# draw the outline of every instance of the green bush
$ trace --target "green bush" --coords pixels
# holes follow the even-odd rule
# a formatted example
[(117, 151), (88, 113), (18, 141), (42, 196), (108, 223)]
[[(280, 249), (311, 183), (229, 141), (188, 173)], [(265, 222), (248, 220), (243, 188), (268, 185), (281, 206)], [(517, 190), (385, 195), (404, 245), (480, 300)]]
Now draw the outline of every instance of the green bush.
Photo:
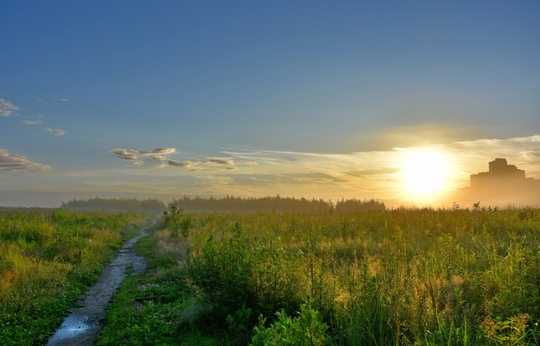
[(249, 282), (254, 265), (249, 249), (242, 240), (240, 226), (236, 223), (234, 228), (224, 234), (222, 240), (210, 235), (199, 255), (190, 257), (187, 265), (189, 276), (202, 291), (205, 299), (210, 307), (216, 323), (224, 324), (227, 316), (232, 315), (245, 306), (252, 306), (254, 298), (249, 286)]
[(268, 327), (265, 326), (267, 319), (260, 315), (258, 325), (254, 327), (254, 334), (251, 341), (251, 345), (256, 346), (283, 345), (281, 346), (317, 346), (330, 345), (331, 341), (327, 333), (328, 325), (323, 322), (320, 313), (312, 308), (309, 303), (302, 304), (298, 316), (292, 318), (286, 314), (283, 310), (276, 313), (277, 320)]

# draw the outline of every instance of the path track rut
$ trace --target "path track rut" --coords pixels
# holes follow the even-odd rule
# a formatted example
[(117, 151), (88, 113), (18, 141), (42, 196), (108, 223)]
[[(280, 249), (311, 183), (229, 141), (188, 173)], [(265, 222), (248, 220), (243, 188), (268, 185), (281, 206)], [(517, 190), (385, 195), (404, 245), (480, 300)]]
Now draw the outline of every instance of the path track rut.
[(126, 277), (128, 268), (132, 268), (132, 275), (140, 274), (146, 267), (146, 263), (143, 257), (136, 254), (133, 247), (140, 238), (149, 235), (146, 231), (151, 225), (141, 229), (140, 234), (126, 242), (118, 252), (117, 256), (110, 264), (106, 266), (98, 282), (88, 290), (71, 310), (70, 314), (55, 333), (49, 340), (47, 344), (51, 346), (64, 345), (92, 345), (102, 327), (100, 321), (105, 317), (106, 309), (111, 299), (119, 285)]

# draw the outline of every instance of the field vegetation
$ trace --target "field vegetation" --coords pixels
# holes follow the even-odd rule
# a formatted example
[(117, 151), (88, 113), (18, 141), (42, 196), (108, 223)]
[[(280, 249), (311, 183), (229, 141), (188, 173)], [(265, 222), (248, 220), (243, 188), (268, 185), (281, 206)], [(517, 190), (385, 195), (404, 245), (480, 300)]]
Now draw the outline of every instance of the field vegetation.
[(536, 210), (461, 209), (456, 206), (453, 210), (407, 209), (356, 212), (285, 213), (188, 213), (172, 203), (161, 218), (159, 228), (138, 244), (138, 251), (148, 256), (149, 266), (145, 275), (130, 278), (123, 283), (109, 310), (105, 328), (98, 340), (98, 345), (112, 345), (121, 340), (129, 344), (239, 345), (540, 345), (540, 212)]
[(125, 239), (131, 237), (145, 217), (143, 214), (130, 212), (123, 213), (89, 212), (43, 209), (0, 209), (0, 345), (33, 345), (46, 344), (48, 338), (61, 323), (68, 310), (86, 289), (98, 279), (102, 269), (113, 257)]

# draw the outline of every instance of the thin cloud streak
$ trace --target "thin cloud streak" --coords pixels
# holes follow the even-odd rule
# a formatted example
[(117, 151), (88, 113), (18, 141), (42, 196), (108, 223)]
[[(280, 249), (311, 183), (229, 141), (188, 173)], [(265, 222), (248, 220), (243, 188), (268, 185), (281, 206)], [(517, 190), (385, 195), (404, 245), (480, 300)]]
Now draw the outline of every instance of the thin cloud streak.
[(53, 133), (55, 136), (60, 137), (66, 134), (67, 133), (63, 130), (57, 129), (46, 128), (46, 131), (50, 133)]
[(28, 160), (25, 156), (10, 153), (7, 149), (0, 148), (0, 171), (32, 171), (49, 170), (50, 166), (42, 164)]
[[(365, 152), (346, 154), (326, 154), (299, 152), (269, 151), (257, 151), (227, 152), (232, 156), (249, 162), (254, 160), (258, 165), (250, 168), (247, 177), (238, 177), (238, 183), (247, 187), (250, 185), (264, 195), (263, 190), (279, 193), (294, 194), (298, 196), (315, 197), (337, 197), (382, 198), (398, 191), (396, 174), (397, 170), (396, 164), (398, 157), (397, 152)], [(357, 173), (362, 170), (362, 174)]]
[[(0, 98), (0, 117), (9, 117), (13, 115), (19, 116), (21, 114), (16, 113), (19, 109), (19, 107), (6, 99)], [(19, 122), (21, 124), (28, 126), (32, 126), (44, 124), (42, 120), (45, 118), (41, 115), (37, 116), (38, 117), (25, 115), (26, 119)], [(60, 137), (66, 135), (66, 131), (59, 129), (54, 129), (47, 127), (43, 127), (44, 130), (55, 135), (56, 137)], [(58, 101), (66, 102), (70, 100), (67, 99), (58, 99)]]
[(38, 120), (24, 120), (22, 123), (25, 125), (32, 126), (42, 124), (42, 121)]
[(160, 168), (164, 168), (169, 166), (174, 167), (178, 167), (186, 169), (193, 172), (205, 172), (223, 170), (234, 170), (239, 169), (236, 167), (238, 163), (232, 158), (228, 157), (211, 157), (209, 158), (205, 158), (193, 161), (188, 161), (182, 162), (173, 160), (169, 160), (165, 162), (161, 162), (157, 167)]
[(19, 109), (20, 108), (9, 101), (2, 98), (0, 98), (0, 116), (4, 117), (8, 117), (14, 114), (14, 112), (18, 111)]

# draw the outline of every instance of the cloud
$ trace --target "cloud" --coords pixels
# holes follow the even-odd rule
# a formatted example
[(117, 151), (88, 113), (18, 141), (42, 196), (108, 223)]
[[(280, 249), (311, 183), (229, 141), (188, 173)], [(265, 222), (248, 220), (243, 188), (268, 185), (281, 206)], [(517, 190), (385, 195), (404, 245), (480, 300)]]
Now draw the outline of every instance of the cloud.
[(69, 102), (69, 99), (67, 98), (55, 98), (54, 101), (67, 102)]
[(4, 117), (8, 117), (12, 115), (13, 115), (13, 113), (19, 110), (19, 107), (8, 101), (2, 98), (0, 98), (0, 116)]
[(42, 124), (42, 121), (40, 120), (25, 120), (21, 122), (25, 125), (26, 125), (30, 126)]
[(223, 169), (228, 170), (232, 170), (237, 169), (234, 159), (227, 157), (212, 157), (191, 161), (185, 161), (183, 162), (175, 160), (163, 160), (155, 166), (159, 168), (172, 167), (178, 167), (186, 169), (190, 171), (197, 172), (203, 172), (214, 171)]
[[(312, 153), (306, 152), (264, 151), (247, 150), (239, 152), (227, 152), (239, 162), (257, 162), (256, 166), (249, 167), (248, 174), (251, 178), (262, 179), (251, 183), (259, 188), (263, 186), (281, 194), (294, 194), (306, 196), (318, 196), (334, 194), (341, 197), (376, 198), (383, 197), (381, 193), (367, 195), (368, 189), (394, 193), (398, 191), (395, 180), (399, 156), (398, 151), (372, 151), (343, 154)], [(245, 184), (250, 185), (249, 180)]]
[(185, 167), (192, 171), (203, 172), (223, 170), (233, 170), (237, 169), (237, 164), (233, 158), (229, 157), (209, 157), (190, 162), (190, 166)]
[(173, 153), (177, 150), (174, 148), (163, 148), (146, 151), (127, 149), (116, 148), (111, 151), (112, 154), (121, 159), (128, 160), (138, 160), (142, 157), (147, 157), (149, 156), (153, 158), (151, 159), (164, 160), (165, 156)]
[(49, 170), (50, 166), (30, 161), (25, 156), (14, 154), (9, 153), (6, 149), (0, 148), (0, 171), (28, 171)]
[(62, 130), (58, 129), (54, 129), (54, 130), (50, 128), (46, 128), (46, 131), (52, 133), (56, 136), (59, 137), (65, 135), (66, 132)]
[(218, 157), (214, 157), (212, 158), (207, 158), (199, 161), (199, 164), (218, 165), (234, 165), (234, 161), (232, 158), (224, 157), (222, 158)]
[[(7, 100), (0, 98), (0, 117), (8, 117), (14, 115), (20, 115), (15, 113), (19, 110), (19, 107)], [(34, 116), (25, 115), (25, 120), (20, 121), (20, 125), (21, 124), (28, 126), (32, 126), (44, 124), (43, 123), (44, 115)], [(64, 136), (66, 133), (66, 131), (59, 129), (54, 129), (47, 127), (43, 126), (42, 128), (46, 131), (53, 134), (58, 137)], [(70, 101), (67, 99), (55, 99), (59, 101), (65, 102)]]
[(166, 159), (161, 161), (154, 166), (157, 168), (176, 167), (178, 167), (187, 168), (192, 166), (194, 164), (190, 161), (182, 162), (175, 160)]
[(174, 160), (168, 160), (167, 163), (168, 166), (181, 167), (189, 167), (193, 165), (190, 161), (182, 162), (181, 162)]
[[(145, 162), (150, 161), (156, 162), (154, 167), (159, 168), (165, 168), (169, 167), (182, 168), (194, 172), (201, 172), (225, 170), (233, 170), (237, 169), (235, 160), (230, 157), (207, 157), (195, 160), (180, 161), (169, 158), (169, 155), (176, 152), (176, 148), (165, 148), (150, 150), (140, 150), (116, 148), (110, 152), (119, 159), (131, 161), (131, 166), (143, 166)], [(237, 164), (243, 165), (255, 165), (256, 163), (252, 161), (242, 161)]]
[(174, 148), (160, 148), (152, 150), (137, 150), (129, 149), (115, 148), (110, 152), (119, 159), (131, 161), (133, 166), (140, 166), (144, 165), (144, 162), (148, 160), (158, 161), (159, 162), (156, 166), (160, 168), (167, 166), (167, 162), (178, 162), (173, 160), (169, 160), (168, 155), (175, 153), (176, 149)]

